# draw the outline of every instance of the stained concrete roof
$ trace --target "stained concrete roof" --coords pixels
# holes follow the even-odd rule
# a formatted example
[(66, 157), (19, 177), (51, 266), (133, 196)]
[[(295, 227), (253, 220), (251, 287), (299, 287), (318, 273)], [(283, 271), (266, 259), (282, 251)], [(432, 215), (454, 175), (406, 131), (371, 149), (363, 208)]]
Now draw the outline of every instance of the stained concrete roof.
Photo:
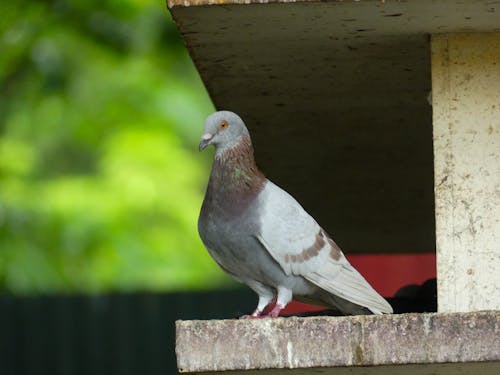
[(168, 4), (198, 70), (217, 108), (233, 110), (244, 118), (253, 136), (258, 163), (269, 178), (293, 194), (347, 252), (410, 252), (433, 251), (435, 247), (434, 220), (432, 125), (432, 108), (429, 102), (431, 83), (429, 38), (431, 33), (486, 31), (500, 30), (500, 7), (497, 2), (475, 0), (335, 1), (195, 1), (169, 0)]

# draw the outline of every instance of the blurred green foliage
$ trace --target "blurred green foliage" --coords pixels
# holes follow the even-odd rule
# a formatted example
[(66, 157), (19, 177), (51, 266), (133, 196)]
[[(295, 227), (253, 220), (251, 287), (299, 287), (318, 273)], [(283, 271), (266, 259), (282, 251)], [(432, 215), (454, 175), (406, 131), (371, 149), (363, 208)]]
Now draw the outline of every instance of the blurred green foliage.
[(213, 108), (180, 39), (163, 1), (141, 0), (69, 0), (39, 1), (18, 0), (0, 2), (0, 290), (16, 293), (97, 292), (116, 290), (173, 290), (215, 287), (228, 280), (208, 256), (197, 235), (196, 222), (207, 178), (210, 155), (200, 156), (196, 149), (204, 118)]

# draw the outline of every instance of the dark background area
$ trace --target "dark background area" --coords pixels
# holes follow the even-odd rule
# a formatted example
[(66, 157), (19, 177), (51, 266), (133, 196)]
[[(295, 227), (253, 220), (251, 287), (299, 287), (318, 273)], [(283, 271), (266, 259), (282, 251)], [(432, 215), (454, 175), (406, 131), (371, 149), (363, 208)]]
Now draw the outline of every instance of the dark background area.
[(146, 293), (105, 295), (99, 296), (40, 296), (23, 298), (8, 296), (0, 296), (0, 373), (5, 374), (176, 374), (175, 349), (175, 319), (210, 319), (239, 316), (251, 310), (257, 300), (251, 291), (234, 291), (160, 294)]
[[(96, 296), (38, 296), (28, 297), (0, 296), (0, 373), (24, 375), (85, 374), (176, 374), (175, 345), (175, 321), (179, 319), (217, 319), (236, 318), (253, 310), (257, 299), (252, 291), (244, 290), (158, 294), (153, 293), (115, 294)], [(420, 286), (412, 285), (402, 288), (394, 298), (388, 299), (396, 313), (436, 311), (436, 286), (434, 278)], [(318, 315), (337, 315), (335, 311), (325, 310), (308, 313), (307, 312), (292, 314), (301, 316)]]

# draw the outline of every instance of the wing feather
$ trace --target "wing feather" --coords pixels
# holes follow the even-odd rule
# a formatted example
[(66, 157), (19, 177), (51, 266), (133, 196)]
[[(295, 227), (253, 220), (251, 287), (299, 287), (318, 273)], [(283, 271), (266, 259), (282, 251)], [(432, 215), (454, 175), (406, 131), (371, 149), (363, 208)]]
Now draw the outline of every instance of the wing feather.
[(325, 290), (356, 304), (366, 307), (375, 313), (392, 313), (392, 308), (368, 283), (359, 272), (354, 269), (343, 255), (340, 249), (319, 225), (302, 207), (293, 197), (268, 180), (260, 197), (261, 213), (260, 232), (256, 237), (278, 263), (287, 275), (293, 274), (301, 276)]

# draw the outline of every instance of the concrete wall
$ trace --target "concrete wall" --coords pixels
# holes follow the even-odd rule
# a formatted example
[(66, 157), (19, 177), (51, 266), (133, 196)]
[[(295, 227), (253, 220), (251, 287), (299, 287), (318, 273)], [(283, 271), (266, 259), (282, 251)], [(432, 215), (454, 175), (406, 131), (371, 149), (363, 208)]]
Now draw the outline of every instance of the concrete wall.
[(500, 33), (434, 35), (432, 38), (433, 134), (434, 140), (436, 228), (438, 287), (438, 310), (442, 312), (500, 309)]

